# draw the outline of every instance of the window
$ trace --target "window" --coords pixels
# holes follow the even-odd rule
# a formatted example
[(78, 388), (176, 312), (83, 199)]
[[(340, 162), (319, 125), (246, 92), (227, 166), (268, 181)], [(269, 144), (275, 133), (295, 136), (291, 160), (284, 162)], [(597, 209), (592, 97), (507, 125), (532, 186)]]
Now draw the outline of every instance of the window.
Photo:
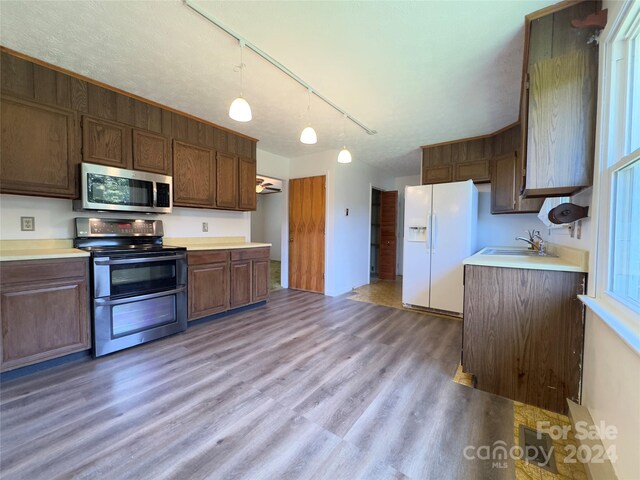
[(631, 163), (616, 171), (613, 180), (613, 222), (611, 247), (609, 289), (612, 295), (636, 311), (640, 312), (640, 159), (636, 158)]
[(594, 179), (594, 211), (596, 223), (595, 240), (592, 258), (589, 290), (591, 297), (583, 297), (584, 303), (607, 323), (631, 346), (640, 353), (640, 2), (629, 1), (623, 3), (616, 18), (610, 18), (607, 28), (601, 37), (600, 50), (600, 92), (597, 152)]

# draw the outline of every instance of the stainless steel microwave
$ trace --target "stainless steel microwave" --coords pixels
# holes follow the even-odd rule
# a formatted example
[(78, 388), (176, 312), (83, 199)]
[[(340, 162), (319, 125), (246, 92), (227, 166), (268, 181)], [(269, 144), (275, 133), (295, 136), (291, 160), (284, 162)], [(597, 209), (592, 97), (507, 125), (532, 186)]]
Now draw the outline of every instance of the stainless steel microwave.
[(81, 163), (81, 200), (74, 202), (74, 210), (122, 211), (127, 212), (156, 213), (171, 213), (173, 204), (172, 199), (172, 177), (163, 175), (117, 168), (87, 163)]

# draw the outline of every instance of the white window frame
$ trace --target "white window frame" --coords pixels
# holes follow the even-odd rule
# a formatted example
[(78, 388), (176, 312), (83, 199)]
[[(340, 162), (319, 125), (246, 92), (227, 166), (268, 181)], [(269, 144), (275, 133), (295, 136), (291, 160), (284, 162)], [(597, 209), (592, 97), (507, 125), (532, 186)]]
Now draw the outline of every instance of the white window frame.
[[(640, 2), (629, 0), (621, 7), (618, 17), (609, 19), (613, 24), (600, 36), (600, 83), (598, 104), (601, 108), (598, 117), (596, 144), (596, 159), (594, 168), (593, 217), (595, 227), (592, 240), (593, 249), (590, 261), (589, 296), (580, 296), (581, 300), (613, 329), (630, 347), (640, 354), (640, 313), (610, 292), (613, 222), (612, 188), (616, 172), (634, 161), (640, 153), (640, 149), (627, 153), (631, 144), (631, 126), (628, 121), (632, 108), (637, 108), (640, 104), (637, 98), (628, 101), (631, 88), (629, 77), (630, 62), (623, 64), (615, 64), (622, 54), (621, 49), (629, 49), (629, 42), (624, 41), (640, 31)], [(634, 60), (636, 72), (640, 63), (640, 51), (636, 51)], [(614, 95), (616, 87), (620, 93), (620, 86), (624, 94)], [(622, 119), (624, 128), (619, 124)], [(609, 165), (613, 158), (615, 163)]]

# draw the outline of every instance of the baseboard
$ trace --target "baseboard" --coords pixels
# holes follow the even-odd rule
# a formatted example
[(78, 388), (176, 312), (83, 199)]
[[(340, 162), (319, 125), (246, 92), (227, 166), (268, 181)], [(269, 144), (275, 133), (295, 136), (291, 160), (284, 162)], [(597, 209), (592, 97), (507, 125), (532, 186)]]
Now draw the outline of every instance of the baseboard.
[[(612, 464), (607, 457), (604, 462), (595, 463), (589, 462), (583, 464), (585, 468), (589, 480), (618, 480)], [(579, 421), (589, 429), (594, 429), (594, 423), (589, 411), (586, 407), (578, 404), (568, 399), (569, 415), (574, 433), (577, 430), (576, 425)], [(605, 451), (606, 449), (600, 438), (595, 439), (585, 438), (575, 438), (580, 446), (585, 445), (589, 452)]]

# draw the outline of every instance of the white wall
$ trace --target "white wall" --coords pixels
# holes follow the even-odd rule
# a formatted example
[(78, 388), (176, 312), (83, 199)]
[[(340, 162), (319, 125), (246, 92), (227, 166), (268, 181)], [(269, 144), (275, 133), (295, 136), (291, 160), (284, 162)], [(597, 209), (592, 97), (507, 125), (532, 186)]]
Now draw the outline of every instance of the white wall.
[(264, 195), (257, 195), (256, 202), (256, 210), (250, 213), (251, 221), (250, 227), (251, 229), (251, 242), (271, 243), (266, 241), (265, 226), (266, 222), (266, 218)]
[[(80, 217), (98, 216), (113, 218), (146, 218), (163, 220), (166, 237), (199, 237), (242, 236), (249, 240), (250, 234), (250, 218), (248, 212), (231, 212), (216, 210), (181, 208), (174, 208), (173, 213), (164, 215), (153, 215), (118, 213), (101, 213), (73, 212), (72, 201), (68, 200), (10, 195), (0, 195), (0, 240), (29, 239), (72, 239), (75, 235), (73, 218)], [(20, 231), (20, 216), (35, 216), (35, 231), (31, 232)], [(208, 222), (208, 233), (202, 232), (202, 222)]]
[(283, 217), (282, 212), (286, 205), (283, 193), (273, 193), (269, 194), (257, 194), (257, 210), (251, 213), (251, 240), (255, 242), (268, 243), (272, 244), (270, 255), (271, 260), (281, 261), (282, 251), (282, 227)]

